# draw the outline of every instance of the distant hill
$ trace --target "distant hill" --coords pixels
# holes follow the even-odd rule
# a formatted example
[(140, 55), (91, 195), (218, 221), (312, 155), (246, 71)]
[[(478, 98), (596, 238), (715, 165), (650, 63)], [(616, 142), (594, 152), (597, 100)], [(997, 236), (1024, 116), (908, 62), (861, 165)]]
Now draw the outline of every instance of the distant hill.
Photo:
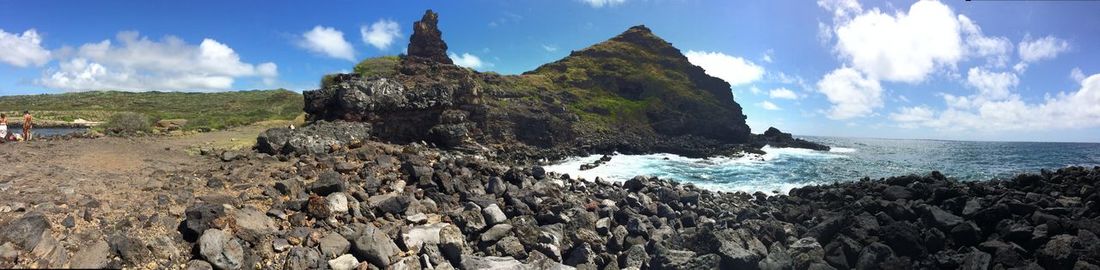
[(161, 119), (189, 119), (185, 130), (223, 129), (228, 127), (244, 125), (267, 120), (291, 120), (301, 114), (303, 99), (301, 95), (292, 91), (280, 89), (276, 90), (262, 90), (204, 93), (176, 92), (139, 92), (99, 91), (52, 94), (10, 96), (0, 96), (0, 112), (8, 113), (10, 121), (19, 121), (23, 110), (29, 110), (37, 119), (69, 122), (78, 119), (96, 122), (105, 121), (113, 114), (121, 112), (131, 112), (144, 114), (154, 121)]

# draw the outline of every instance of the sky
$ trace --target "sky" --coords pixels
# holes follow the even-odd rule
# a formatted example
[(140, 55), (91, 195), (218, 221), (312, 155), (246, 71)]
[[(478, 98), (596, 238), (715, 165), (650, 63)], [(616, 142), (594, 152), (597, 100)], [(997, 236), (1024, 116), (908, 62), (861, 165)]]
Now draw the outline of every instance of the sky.
[(440, 13), (439, 26), (455, 63), (482, 71), (517, 75), (619, 34), (631, 26), (643, 24), (681, 50), (691, 62), (704, 68), (708, 74), (726, 80), (755, 133), (772, 126), (800, 135), (967, 140), (1100, 142), (1100, 15), (1100, 1), (942, 1), (794, 0), (760, 1), (697, 0), (425, 1), (22, 1), (0, 0), (0, 95), (55, 93), (106, 89), (136, 91), (223, 91), (284, 88), (300, 91), (314, 89), (324, 73), (347, 72), (361, 59), (403, 53), (413, 26), (428, 8)]

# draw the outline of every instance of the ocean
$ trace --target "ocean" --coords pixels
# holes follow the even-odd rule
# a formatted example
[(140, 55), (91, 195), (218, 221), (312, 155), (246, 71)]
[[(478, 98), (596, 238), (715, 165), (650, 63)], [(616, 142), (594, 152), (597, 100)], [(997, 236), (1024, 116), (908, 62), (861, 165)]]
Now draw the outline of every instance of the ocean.
[(810, 185), (859, 180), (864, 177), (877, 178), (910, 174), (926, 174), (934, 170), (961, 181), (976, 181), (1010, 177), (1023, 172), (1037, 172), (1041, 169), (1055, 169), (1071, 165), (1092, 166), (1100, 165), (1100, 143), (995, 142), (888, 139), (802, 136), (801, 138), (831, 146), (831, 151), (816, 151), (805, 149), (764, 147), (765, 155), (735, 158), (723, 157), (697, 159), (668, 154), (632, 155), (614, 155), (611, 161), (593, 169), (581, 171), (578, 166), (599, 159), (599, 155), (567, 159), (545, 168), (551, 171), (591, 180), (597, 177), (614, 181), (623, 181), (638, 175), (650, 175), (688, 183), (713, 190), (754, 192), (759, 191), (769, 194), (785, 194), (792, 188)]

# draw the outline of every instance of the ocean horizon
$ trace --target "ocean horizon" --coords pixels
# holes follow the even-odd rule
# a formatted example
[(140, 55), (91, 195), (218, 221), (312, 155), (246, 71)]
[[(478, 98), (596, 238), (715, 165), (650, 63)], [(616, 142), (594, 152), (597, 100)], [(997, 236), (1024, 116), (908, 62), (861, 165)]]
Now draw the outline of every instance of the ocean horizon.
[(1023, 142), (869, 138), (816, 136), (798, 136), (833, 147), (828, 151), (817, 151), (808, 149), (763, 147), (767, 154), (732, 157), (689, 158), (673, 154), (613, 155), (611, 161), (590, 170), (580, 170), (580, 164), (587, 164), (599, 159), (601, 155), (568, 158), (545, 167), (547, 170), (589, 180), (602, 179), (614, 181), (624, 181), (638, 175), (655, 176), (718, 191), (763, 192), (767, 194), (786, 194), (791, 188), (855, 181), (865, 178), (876, 179), (909, 174), (925, 175), (933, 171), (940, 171), (948, 177), (961, 181), (978, 181), (1009, 178), (1022, 173), (1037, 173), (1041, 170), (1071, 166), (1100, 166), (1100, 143), (1074, 142)]

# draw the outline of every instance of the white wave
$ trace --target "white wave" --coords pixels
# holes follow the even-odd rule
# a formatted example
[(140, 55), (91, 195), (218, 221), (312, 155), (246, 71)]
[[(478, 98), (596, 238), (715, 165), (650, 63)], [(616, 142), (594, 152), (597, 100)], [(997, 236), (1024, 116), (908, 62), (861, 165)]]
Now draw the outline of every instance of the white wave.
[(597, 178), (612, 181), (624, 181), (639, 175), (649, 175), (693, 184), (699, 187), (716, 191), (742, 191), (750, 193), (760, 191), (770, 195), (777, 193), (786, 194), (790, 189), (806, 185), (806, 183), (791, 183), (783, 176), (788, 171), (783, 162), (793, 159), (820, 159), (845, 158), (846, 156), (827, 152), (796, 148), (777, 148), (766, 146), (761, 149), (767, 154), (747, 154), (735, 157), (690, 158), (673, 154), (623, 155), (614, 155), (611, 160), (595, 168), (587, 170), (580, 170), (581, 164), (589, 164), (599, 159), (602, 155), (568, 158), (558, 163), (543, 167), (548, 171), (567, 174), (575, 178), (582, 178), (593, 182)]
[(763, 156), (765, 161), (770, 161), (777, 158), (786, 157), (815, 158), (833, 158), (846, 157), (842, 155), (830, 154), (829, 152), (812, 150), (803, 148), (777, 148), (766, 145), (760, 149), (768, 153)]
[(858, 150), (854, 148), (836, 147), (831, 147), (829, 151), (829, 152), (840, 153), (852, 153), (857, 151)]

